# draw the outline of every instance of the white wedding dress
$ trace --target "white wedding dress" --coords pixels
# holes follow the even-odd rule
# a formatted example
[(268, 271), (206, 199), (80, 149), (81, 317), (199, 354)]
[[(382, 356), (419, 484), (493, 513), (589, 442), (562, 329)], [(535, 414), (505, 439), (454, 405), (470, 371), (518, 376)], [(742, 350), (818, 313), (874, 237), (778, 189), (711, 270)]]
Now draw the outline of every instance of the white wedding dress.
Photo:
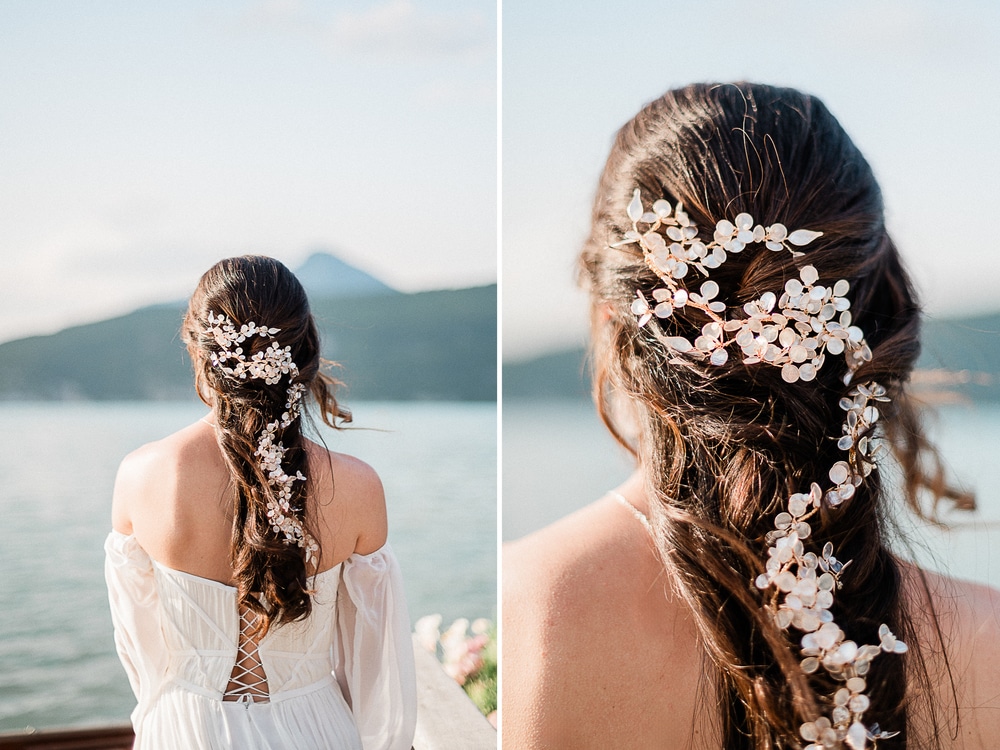
[(106, 574), (117, 649), (138, 702), (131, 716), (136, 735), (135, 750), (258, 749), (294, 748), (298, 750), (410, 750), (416, 719), (416, 695), (410, 627), (398, 565), (388, 545), (369, 555), (357, 555), (314, 577), (313, 611), (305, 620), (272, 628), (256, 645), (255, 654), (266, 676), (267, 697), (223, 701), (236, 661), (245, 656), (235, 587), (165, 567), (152, 560), (131, 536), (112, 531), (106, 542)]

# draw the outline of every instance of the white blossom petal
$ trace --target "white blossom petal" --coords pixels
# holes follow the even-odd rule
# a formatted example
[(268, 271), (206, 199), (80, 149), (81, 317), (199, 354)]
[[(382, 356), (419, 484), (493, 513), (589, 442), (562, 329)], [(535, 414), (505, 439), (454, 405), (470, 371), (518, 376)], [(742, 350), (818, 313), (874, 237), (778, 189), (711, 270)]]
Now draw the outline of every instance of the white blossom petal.
[(800, 229), (793, 232), (787, 238), (790, 243), (797, 246), (803, 246), (807, 245), (824, 233), (813, 231)]

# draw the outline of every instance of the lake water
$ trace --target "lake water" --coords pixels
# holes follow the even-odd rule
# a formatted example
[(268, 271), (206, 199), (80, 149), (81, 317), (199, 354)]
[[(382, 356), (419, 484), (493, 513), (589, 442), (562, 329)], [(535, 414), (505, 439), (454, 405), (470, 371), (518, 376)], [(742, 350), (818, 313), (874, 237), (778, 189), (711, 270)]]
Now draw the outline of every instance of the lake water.
[[(631, 457), (613, 441), (590, 404), (583, 402), (522, 402), (507, 400), (503, 405), (503, 427), (502, 534), (504, 541), (519, 538), (597, 499), (631, 474)], [(942, 407), (925, 420), (929, 433), (938, 445), (952, 478), (976, 492), (979, 508), (976, 512), (953, 512), (944, 516), (950, 528), (941, 528), (899, 513), (908, 540), (906, 553), (928, 568), (1000, 587), (1000, 403)], [(892, 466), (885, 468), (887, 479), (892, 477)]]
[[(58, 404), (0, 404), (0, 513), (4, 529), (0, 559), (0, 730), (127, 721), (135, 701), (114, 651), (103, 573), (103, 542), (110, 526), (110, 499), (116, 467), (123, 456), (140, 445), (173, 432), (204, 415), (205, 408), (194, 403)], [(356, 425), (367, 429), (323, 433), (329, 448), (358, 456), (375, 467), (383, 479), (389, 509), (390, 541), (403, 568), (411, 619), (438, 611), (448, 623), (458, 616), (496, 618), (496, 405), (492, 404), (420, 403), (352, 403)]]

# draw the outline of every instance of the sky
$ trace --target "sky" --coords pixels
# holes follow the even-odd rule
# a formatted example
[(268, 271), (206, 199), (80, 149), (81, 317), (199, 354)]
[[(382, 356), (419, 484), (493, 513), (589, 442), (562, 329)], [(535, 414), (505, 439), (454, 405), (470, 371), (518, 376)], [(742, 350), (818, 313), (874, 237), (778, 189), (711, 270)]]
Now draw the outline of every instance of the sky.
[(984, 0), (841, 0), (835, 4), (793, 0), (632, 2), (505, 0), (503, 4), (502, 167), (502, 307), (504, 359), (515, 360), (584, 342), (587, 304), (573, 282), (574, 259), (587, 233), (591, 200), (615, 132), (645, 104), (669, 89), (697, 81), (751, 80), (798, 88), (821, 97), (870, 161), (883, 190), (889, 227), (921, 291), (929, 315), (941, 316), (997, 310), (998, 244), (991, 236), (995, 206), (1000, 202), (1000, 149), (997, 145), (1000, 122), (1000, 5)]
[(220, 258), (245, 253), (269, 254), (296, 268), (313, 250), (328, 250), (403, 291), (468, 286), (497, 281), (497, 9), (490, 0), (315, 0), (130, 2), (126, 0), (20, 0), (0, 5), (0, 341), (47, 332), (189, 295), (201, 274)]

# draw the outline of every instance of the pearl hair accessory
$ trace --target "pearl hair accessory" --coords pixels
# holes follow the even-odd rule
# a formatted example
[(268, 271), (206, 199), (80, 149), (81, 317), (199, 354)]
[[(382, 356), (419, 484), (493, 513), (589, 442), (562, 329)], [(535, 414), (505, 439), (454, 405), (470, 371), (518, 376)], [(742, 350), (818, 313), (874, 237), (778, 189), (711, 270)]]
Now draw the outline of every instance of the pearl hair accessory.
[(275, 442), (278, 432), (288, 428), (300, 415), (301, 401), (306, 389), (305, 384), (293, 382), (300, 372), (291, 355), (291, 346), (282, 347), (275, 340), (265, 349), (247, 358), (239, 344), (256, 335), (262, 338), (271, 338), (281, 330), (259, 325), (251, 321), (238, 328), (227, 316), (209, 311), (208, 316), (209, 327), (207, 333), (213, 337), (221, 351), (211, 353), (211, 363), (228, 377), (240, 380), (261, 379), (270, 385), (277, 384), (283, 375), (289, 375), (292, 382), (288, 388), (285, 409), (279, 420), (268, 423), (260, 435), (255, 455), (274, 495), (267, 503), (267, 516), (275, 533), (283, 535), (286, 543), (297, 545), (305, 550), (306, 562), (315, 567), (318, 563), (318, 543), (306, 531), (291, 502), (291, 486), (296, 481), (306, 481), (306, 476), (299, 471), (292, 477), (282, 469), (282, 460), (287, 450), (280, 441)]
[[(692, 267), (706, 279), (712, 270), (753, 244), (763, 244), (770, 251), (804, 255), (793, 248), (808, 245), (823, 233), (801, 229), (789, 233), (784, 224), (758, 225), (747, 212), (717, 223), (712, 241), (704, 243), (679, 202), (675, 207), (660, 199), (646, 212), (637, 188), (626, 210), (633, 227), (614, 248), (638, 243), (647, 266), (663, 284), (651, 292), (652, 301), (639, 289), (630, 308), (642, 329), (654, 318), (668, 319), (680, 308), (695, 308), (710, 318), (693, 343), (683, 336), (665, 336), (656, 328), (653, 332), (671, 353), (670, 363), (685, 364), (685, 357), (721, 367), (728, 362), (732, 345), (741, 350), (744, 364), (766, 363), (781, 368), (782, 378), (789, 383), (813, 381), (827, 356), (844, 354), (848, 370), (843, 381), (849, 386), (855, 371), (873, 356), (860, 328), (851, 324), (849, 281), (842, 279), (832, 284), (819, 284), (819, 273), (811, 264), (799, 267), (799, 279), (788, 279), (780, 296), (769, 291), (742, 306), (744, 317), (723, 318), (730, 305), (717, 299), (720, 286), (708, 278), (694, 293), (684, 283)], [(792, 494), (767, 536), (768, 554), (764, 572), (753, 582), (765, 595), (764, 605), (782, 631), (794, 628), (800, 632), (801, 669), (808, 675), (821, 669), (843, 685), (829, 698), (829, 713), (800, 725), (800, 736), (808, 743), (803, 750), (865, 749), (899, 733), (881, 731), (876, 723), (866, 728), (862, 717), (870, 704), (865, 677), (874, 658), (882, 653), (904, 653), (908, 649), (883, 623), (879, 629), (880, 645), (857, 645), (834, 621), (831, 608), (848, 562), (837, 560), (832, 543), (824, 543), (820, 554), (806, 550), (804, 542), (813, 536), (808, 520), (825, 505), (833, 510), (852, 497), (887, 449), (874, 434), (879, 413), (876, 403), (889, 401), (884, 386), (871, 382), (854, 386), (839, 404), (846, 414), (837, 446), (849, 454), (830, 468), (828, 490), (813, 481), (808, 492)]]

